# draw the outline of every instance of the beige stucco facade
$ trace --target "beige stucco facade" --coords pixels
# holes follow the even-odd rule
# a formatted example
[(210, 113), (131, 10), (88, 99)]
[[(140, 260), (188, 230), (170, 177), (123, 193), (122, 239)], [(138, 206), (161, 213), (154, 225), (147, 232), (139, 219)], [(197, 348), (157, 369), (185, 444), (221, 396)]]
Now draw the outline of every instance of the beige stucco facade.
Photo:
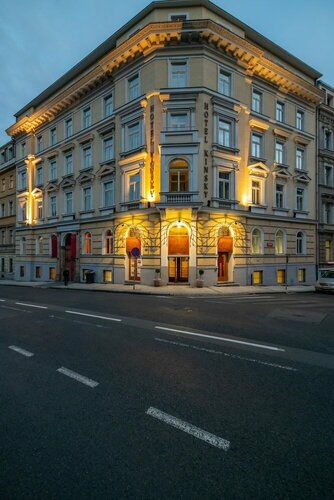
[(15, 236), (16, 214), (16, 180), (15, 157), (15, 145), (10, 142), (0, 148), (0, 279), (14, 279), (15, 267)]

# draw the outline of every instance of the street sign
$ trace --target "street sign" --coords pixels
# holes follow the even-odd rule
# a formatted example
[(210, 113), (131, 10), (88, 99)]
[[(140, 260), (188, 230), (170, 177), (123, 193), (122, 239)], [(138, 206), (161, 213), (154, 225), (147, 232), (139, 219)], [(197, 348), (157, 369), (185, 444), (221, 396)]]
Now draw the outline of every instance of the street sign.
[(138, 247), (134, 247), (131, 251), (131, 255), (136, 258), (140, 257), (140, 249)]

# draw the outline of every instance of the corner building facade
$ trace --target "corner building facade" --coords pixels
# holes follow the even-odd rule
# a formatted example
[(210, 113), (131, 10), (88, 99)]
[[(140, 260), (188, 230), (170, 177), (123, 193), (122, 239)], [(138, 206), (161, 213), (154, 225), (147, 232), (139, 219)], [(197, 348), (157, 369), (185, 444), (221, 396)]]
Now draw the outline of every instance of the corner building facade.
[[(316, 108), (323, 95), (315, 83), (320, 74), (207, 0), (153, 2), (59, 80), (16, 114), (16, 122), (7, 131), (17, 144), (17, 184), (16, 279), (60, 280), (64, 269), (69, 269), (71, 280), (84, 280), (86, 270), (95, 271), (95, 281), (121, 283), (136, 279), (144, 284), (152, 284), (157, 268), (164, 283), (194, 283), (203, 268), (205, 285), (235, 282), (240, 284), (313, 283), (315, 278), (316, 248)], [(140, 252), (139, 260), (132, 256)]]

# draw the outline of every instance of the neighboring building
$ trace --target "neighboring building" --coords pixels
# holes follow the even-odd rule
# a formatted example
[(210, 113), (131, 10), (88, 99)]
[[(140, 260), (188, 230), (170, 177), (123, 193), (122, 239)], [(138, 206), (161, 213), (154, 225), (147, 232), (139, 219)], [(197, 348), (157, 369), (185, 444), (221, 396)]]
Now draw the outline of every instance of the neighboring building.
[[(155, 268), (160, 268), (163, 283), (195, 282), (199, 268), (205, 269), (204, 280), (207, 286), (232, 281), (242, 284), (313, 283), (315, 279), (316, 247), (316, 111), (323, 94), (316, 86), (319, 73), (207, 0), (171, 0), (152, 3), (82, 61), (16, 114), (16, 122), (6, 131), (17, 143), (18, 221), (16, 279), (52, 280), (61, 277), (64, 269), (69, 269), (71, 280), (84, 280), (86, 270), (94, 270), (97, 281), (123, 283), (136, 277), (146, 284), (153, 284)], [(137, 261), (132, 255), (134, 247), (139, 249), (141, 258)]]
[(12, 141), (0, 147), (0, 279), (14, 279), (15, 265), (15, 244), (16, 204), (16, 181), (15, 158), (15, 145)]
[(328, 85), (320, 81), (319, 88), (323, 90), (324, 94), (323, 100), (318, 109), (318, 217), (319, 221), (318, 234), (318, 261), (320, 267), (328, 266), (328, 264), (334, 264), (334, 89)]

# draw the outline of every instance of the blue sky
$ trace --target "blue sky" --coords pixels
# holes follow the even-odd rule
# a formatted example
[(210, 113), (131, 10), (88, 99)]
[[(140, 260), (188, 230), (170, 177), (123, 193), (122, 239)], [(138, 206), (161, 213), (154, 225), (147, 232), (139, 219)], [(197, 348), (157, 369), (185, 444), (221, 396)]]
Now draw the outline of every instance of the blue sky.
[[(0, 0), (0, 145), (9, 139), (4, 130), (14, 122), (13, 114), (27, 103), (78, 62), (149, 3), (147, 0), (127, 0), (118, 4), (117, 0), (30, 0)], [(333, 32), (334, 8), (334, 0), (215, 0), (216, 4), (324, 74), (323, 79), (334, 87), (334, 36)]]

